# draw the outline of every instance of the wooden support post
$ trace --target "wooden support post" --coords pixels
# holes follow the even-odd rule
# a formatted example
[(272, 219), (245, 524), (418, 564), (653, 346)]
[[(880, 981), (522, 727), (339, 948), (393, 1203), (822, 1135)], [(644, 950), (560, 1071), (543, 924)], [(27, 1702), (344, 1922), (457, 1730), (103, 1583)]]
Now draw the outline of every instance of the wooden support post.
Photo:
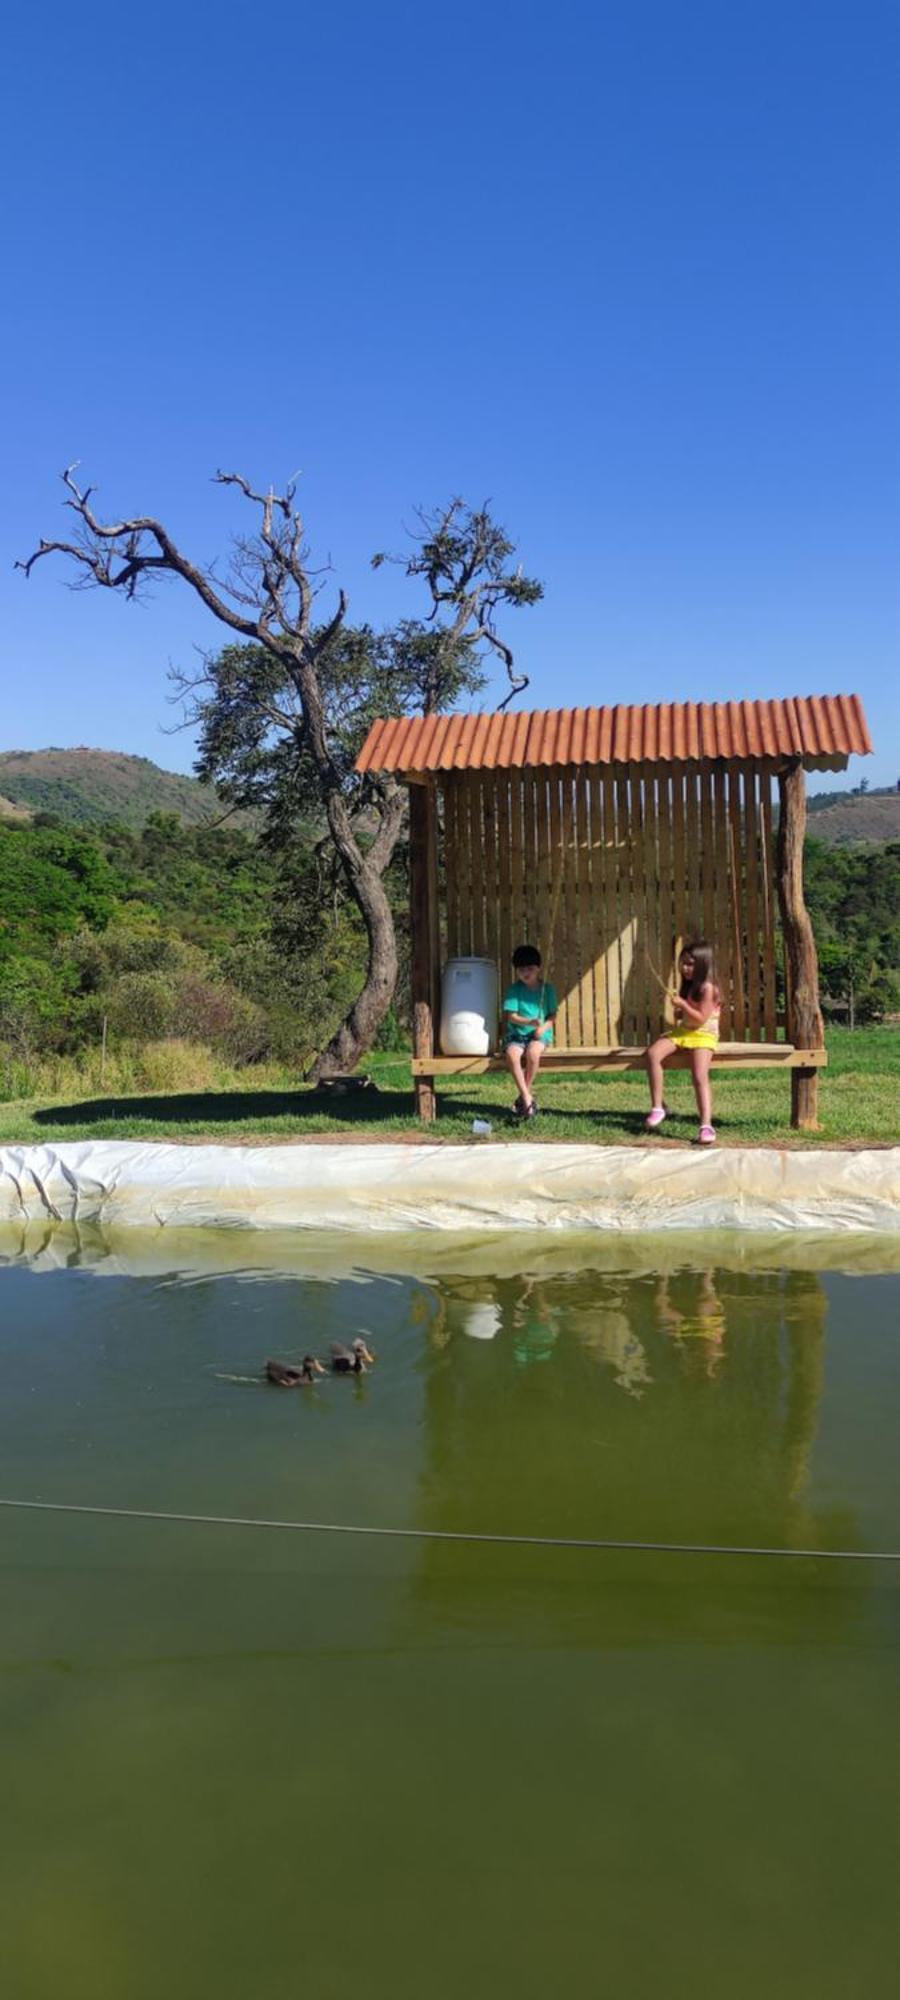
[[(438, 1005), (439, 956), (437, 886), (437, 804), (434, 784), (417, 784), (410, 786), (410, 831), (409, 835), (410, 879), (411, 985), (413, 1021), (413, 1052), (416, 1060), (429, 1059), (435, 1055), (435, 1015)], [(414, 1084), (416, 1111), (422, 1122), (433, 1122), (436, 1116), (436, 1100), (433, 1076), (416, 1076)]]
[[(779, 775), (779, 818), (776, 873), (784, 943), (788, 1012), (787, 1016), (788, 1040), (801, 1049), (818, 1049), (824, 1046), (824, 1027), (819, 1002), (817, 956), (813, 931), (803, 894), (802, 859), (807, 815), (804, 774), (801, 761), (795, 758)], [(791, 1071), (791, 1125), (797, 1129), (813, 1129), (817, 1126), (818, 1078), (816, 1068), (799, 1067)]]

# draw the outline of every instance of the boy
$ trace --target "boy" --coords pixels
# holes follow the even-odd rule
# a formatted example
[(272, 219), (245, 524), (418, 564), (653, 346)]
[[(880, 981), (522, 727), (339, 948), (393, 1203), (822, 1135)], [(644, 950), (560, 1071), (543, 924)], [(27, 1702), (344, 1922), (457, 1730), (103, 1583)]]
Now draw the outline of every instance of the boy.
[(551, 1045), (558, 1003), (554, 988), (543, 978), (541, 954), (534, 946), (520, 945), (513, 954), (512, 963), (515, 980), (503, 997), (502, 1008), (505, 1058), (519, 1091), (513, 1111), (513, 1118), (528, 1120), (535, 1118), (537, 1108), (534, 1102), (532, 1087), (544, 1049)]

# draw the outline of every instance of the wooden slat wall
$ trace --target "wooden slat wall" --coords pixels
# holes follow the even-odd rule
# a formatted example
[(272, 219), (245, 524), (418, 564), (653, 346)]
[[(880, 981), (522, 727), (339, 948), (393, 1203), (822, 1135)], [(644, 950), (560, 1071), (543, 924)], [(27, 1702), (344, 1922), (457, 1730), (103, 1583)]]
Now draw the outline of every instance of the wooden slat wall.
[(696, 935), (712, 935), (723, 995), (722, 1038), (758, 1042), (776, 1040), (775, 943), (776, 912), (770, 768), (745, 764), (657, 765), (447, 774), (441, 782), (443, 842), (441, 933), (447, 956), (483, 955), (497, 959), (501, 990), (509, 978), (511, 951), (521, 942), (538, 943), (560, 999), (557, 1046), (605, 1048), (644, 1042), (661, 1029), (664, 1000), (650, 966), (672, 979), (678, 947)]

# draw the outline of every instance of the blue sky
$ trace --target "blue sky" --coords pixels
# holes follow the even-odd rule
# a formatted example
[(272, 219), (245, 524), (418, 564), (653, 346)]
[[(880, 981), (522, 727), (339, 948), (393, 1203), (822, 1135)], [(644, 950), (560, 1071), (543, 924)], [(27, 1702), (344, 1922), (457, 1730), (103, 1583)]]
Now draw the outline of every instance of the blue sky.
[(276, 484), (299, 467), (310, 542), (347, 585), (353, 617), (383, 624), (420, 602), (395, 570), (369, 571), (372, 550), (400, 545), (415, 504), (489, 497), (547, 590), (542, 607), (515, 615), (508, 629), (530, 683), (525, 706), (858, 690), (865, 700), (877, 757), (851, 766), (845, 782), (891, 783), (900, 773), (897, 546), (900, 506), (899, 17), (893, 5), (647, 0), (643, 4), (381, 5), (157, 6), (148, 14), (52, 5), (6, 26), (2, 109), (4, 477), (0, 494), (1, 748), (86, 743), (138, 752), (189, 769), (191, 737), (168, 738), (167, 667), (216, 642), (215, 627), (174, 585), (145, 608), (65, 589), (63, 566), (41, 565), (28, 585), (10, 567), (43, 534), (62, 532), (57, 471), (77, 457), (107, 511), (155, 511), (197, 558), (214, 557), (242, 509), (209, 482), (219, 464)]

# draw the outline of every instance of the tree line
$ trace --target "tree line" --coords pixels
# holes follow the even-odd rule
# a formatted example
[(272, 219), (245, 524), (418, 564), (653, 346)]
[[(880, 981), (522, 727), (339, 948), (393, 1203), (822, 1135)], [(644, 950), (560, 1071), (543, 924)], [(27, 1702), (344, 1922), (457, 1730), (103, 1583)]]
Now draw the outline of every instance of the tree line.
[[(271, 839), (227, 826), (188, 827), (174, 814), (156, 813), (140, 832), (112, 824), (97, 830), (60, 824), (50, 814), (0, 827), (0, 1050), (7, 1063), (51, 1052), (76, 1055), (106, 1034), (121, 1042), (150, 1042), (173, 1035), (203, 1044), (236, 1065), (275, 1060), (307, 1072), (349, 1009), (365, 975), (367, 944), (364, 926), (327, 845), (294, 818)], [(835, 849), (809, 838), (805, 860), (808, 901), (817, 937), (823, 995), (855, 1022), (882, 1018), (900, 1003), (900, 846)], [(385, 877), (398, 953), (398, 981), (378, 1032), (381, 1047), (406, 1047), (409, 1027), (406, 850), (401, 840)]]

